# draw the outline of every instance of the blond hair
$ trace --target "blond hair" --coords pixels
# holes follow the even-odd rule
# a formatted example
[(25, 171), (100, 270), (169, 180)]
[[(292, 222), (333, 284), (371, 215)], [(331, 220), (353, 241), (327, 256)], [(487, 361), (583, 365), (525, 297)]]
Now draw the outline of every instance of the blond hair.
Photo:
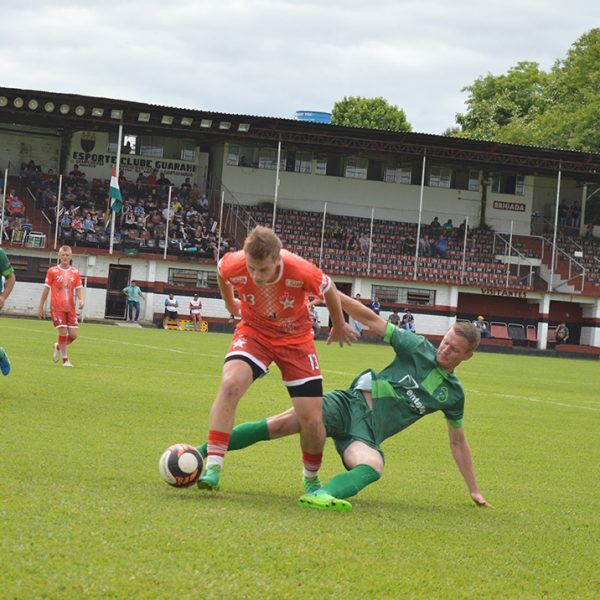
[(67, 245), (62, 245), (58, 250), (58, 252), (64, 251), (68, 251), (72, 252), (72, 248), (71, 247)]
[(481, 338), (480, 332), (476, 326), (469, 322), (465, 322), (461, 321), (454, 324), (452, 328), (456, 333), (467, 340), (469, 344), (469, 348), (471, 352), (474, 352), (477, 348), (480, 342)]
[(263, 260), (267, 258), (272, 258), (277, 259), (279, 255), (282, 245), (281, 241), (271, 228), (261, 226), (256, 226), (248, 235), (245, 240), (243, 249), (246, 254), (257, 260)]

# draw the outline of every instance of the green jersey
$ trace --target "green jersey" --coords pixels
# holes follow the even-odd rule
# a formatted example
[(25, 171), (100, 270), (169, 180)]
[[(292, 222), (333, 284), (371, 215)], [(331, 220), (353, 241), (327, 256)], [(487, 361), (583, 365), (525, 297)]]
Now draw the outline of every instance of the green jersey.
[(4, 278), (8, 277), (14, 270), (4, 250), (0, 247), (0, 294), (4, 289)]
[[(366, 370), (355, 378), (349, 390), (335, 390), (324, 395), (323, 414), (328, 435), (333, 438), (340, 455), (353, 440), (360, 440), (379, 450), (381, 442), (408, 427), (424, 416), (441, 410), (454, 427), (462, 427), (464, 403), (464, 392), (456, 376), (443, 370), (437, 363), (435, 347), (423, 337), (388, 323), (384, 340), (392, 346), (396, 354), (394, 361), (380, 372)], [(360, 390), (371, 392), (373, 408), (369, 408)]]

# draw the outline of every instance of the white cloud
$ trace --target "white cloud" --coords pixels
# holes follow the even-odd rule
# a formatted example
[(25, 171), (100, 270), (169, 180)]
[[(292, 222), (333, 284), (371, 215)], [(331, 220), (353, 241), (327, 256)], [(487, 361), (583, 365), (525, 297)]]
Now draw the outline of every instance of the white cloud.
[(3, 8), (3, 34), (0, 40), (0, 68), (4, 85), (112, 97), (229, 112), (291, 117), (297, 109), (330, 110), (334, 101), (346, 95), (383, 96), (404, 109), (415, 130), (438, 133), (454, 123), (454, 114), (464, 109), (461, 88), (488, 72), (501, 73), (521, 60), (535, 60), (548, 69), (556, 58), (564, 56), (571, 43), (598, 21), (600, 10), (592, 0), (573, 0), (568, 6), (553, 0), (528, 2), (491, 0), (486, 3), (444, 0), (360, 2), (356, 0), (304, 1), (274, 0), (128, 1), (107, 0), (103, 3), (27, 1)]

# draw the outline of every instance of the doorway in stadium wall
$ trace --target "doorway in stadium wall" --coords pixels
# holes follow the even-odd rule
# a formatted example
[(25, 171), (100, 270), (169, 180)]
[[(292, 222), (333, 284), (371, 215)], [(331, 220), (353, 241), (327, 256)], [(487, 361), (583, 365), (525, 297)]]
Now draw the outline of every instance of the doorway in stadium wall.
[(109, 265), (105, 311), (105, 318), (124, 320), (126, 319), (127, 299), (122, 290), (129, 285), (131, 270), (131, 266), (125, 265)]

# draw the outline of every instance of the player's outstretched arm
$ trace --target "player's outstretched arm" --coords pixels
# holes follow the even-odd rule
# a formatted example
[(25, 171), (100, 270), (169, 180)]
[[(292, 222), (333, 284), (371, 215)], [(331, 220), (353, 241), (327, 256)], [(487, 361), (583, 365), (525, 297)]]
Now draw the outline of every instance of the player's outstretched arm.
[(448, 421), (448, 428), (451, 452), (469, 490), (472, 499), (475, 504), (482, 507), (493, 508), (485, 499), (479, 491), (473, 467), (471, 453), (462, 427), (456, 428)]
[(371, 309), (354, 299), (338, 291), (343, 310), (351, 317), (365, 326), (374, 334), (380, 336), (384, 336), (386, 331), (387, 323), (383, 318), (373, 312)]
[(346, 342), (349, 346), (360, 337), (357, 332), (345, 322), (342, 309), (339, 293), (333, 282), (331, 286), (324, 296), (330, 315), (332, 323), (332, 327), (327, 342), (328, 344), (337, 340), (341, 348)]
[(5, 280), (5, 284), (3, 292), (0, 296), (0, 309), (4, 307), (4, 303), (9, 296), (11, 292), (14, 287), (16, 280), (14, 273), (10, 273)]
[(44, 306), (46, 302), (50, 289), (48, 286), (44, 286), (41, 296), (39, 305), (38, 310), (38, 318), (42, 319), (44, 315)]

